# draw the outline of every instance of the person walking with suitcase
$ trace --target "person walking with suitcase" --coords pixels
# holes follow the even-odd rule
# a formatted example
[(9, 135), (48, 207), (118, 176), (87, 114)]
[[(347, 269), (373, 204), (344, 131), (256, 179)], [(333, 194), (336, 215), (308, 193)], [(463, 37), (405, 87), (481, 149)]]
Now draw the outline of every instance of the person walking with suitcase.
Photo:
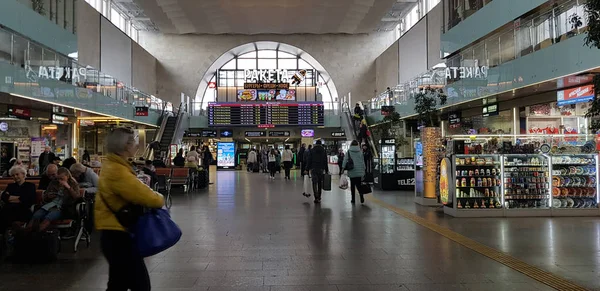
[[(355, 192), (361, 184), (362, 180), (365, 175), (365, 166), (364, 157), (361, 148), (359, 147), (359, 143), (355, 140), (353, 140), (349, 149), (344, 157), (343, 161), (342, 168), (347, 171), (347, 174), (350, 180), (351, 199), (351, 203), (354, 204), (355, 202)], [(361, 203), (364, 203), (364, 196), (359, 191), (360, 199)]]
[(305, 175), (310, 171), (312, 178), (314, 195), (315, 197), (314, 203), (317, 204), (321, 202), (321, 197), (323, 189), (324, 177), (325, 173), (328, 173), (328, 166), (327, 155), (325, 150), (322, 145), (322, 140), (317, 140), (315, 145), (310, 151), (308, 155), (306, 170)]
[(290, 172), (292, 165), (293, 154), (291, 150), (289, 145), (286, 145), (284, 150), (282, 154), (282, 160), (284, 165), (285, 175), (285, 179), (291, 179), (290, 176)]

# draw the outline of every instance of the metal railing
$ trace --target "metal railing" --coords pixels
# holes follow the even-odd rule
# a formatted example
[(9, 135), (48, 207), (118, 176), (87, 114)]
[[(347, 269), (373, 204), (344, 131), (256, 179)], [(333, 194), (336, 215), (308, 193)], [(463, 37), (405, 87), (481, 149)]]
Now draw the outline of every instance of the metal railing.
[(454, 6), (450, 11), (450, 15), (446, 15), (449, 20), (442, 28), (442, 33), (444, 33), (466, 19), (491, 2), (493, 0), (453, 0), (452, 2)]
[(115, 100), (123, 104), (129, 104), (133, 106), (146, 106), (160, 114), (164, 111), (172, 111), (172, 104), (130, 86), (119, 80), (92, 67), (80, 64), (75, 60), (36, 43), (7, 29), (0, 28), (0, 39), (6, 40), (5, 45), (0, 47), (0, 62), (5, 62), (25, 69), (28, 85), (38, 86), (39, 82), (46, 79), (60, 81), (80, 88), (84, 88)]

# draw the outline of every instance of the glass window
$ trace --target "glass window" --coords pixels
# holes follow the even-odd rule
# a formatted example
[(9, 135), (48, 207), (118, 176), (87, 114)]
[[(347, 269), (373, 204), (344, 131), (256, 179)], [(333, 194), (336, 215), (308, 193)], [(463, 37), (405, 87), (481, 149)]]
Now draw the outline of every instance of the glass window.
[(297, 69), (297, 59), (295, 58), (293, 59), (279, 59), (278, 62), (278, 69), (288, 69), (293, 70)]
[(279, 51), (278, 53), (278, 57), (281, 59), (282, 58), (291, 58), (296, 59), (297, 57), (291, 54), (284, 52)]
[(258, 59), (258, 69), (272, 69), (277, 68), (277, 60), (275, 59)]
[(108, 18), (112, 21), (110, 22), (116, 23), (114, 22), (118, 21), (118, 19), (120, 15), (119, 14), (115, 9), (111, 7), (111, 11), (110, 18)]
[(240, 58), (239, 60), (238, 58), (238, 69), (256, 69), (256, 59), (244, 59)]
[(258, 51), (258, 58), (276, 58), (277, 56), (277, 52), (274, 50), (260, 50), (262, 51)]
[(227, 63), (222, 67), (220, 68), (223, 69), (236, 69), (236, 59), (233, 59)]
[(312, 69), (312, 66), (305, 61), (306, 60), (300, 59), (298, 61), (298, 69)]
[(257, 56), (257, 55), (256, 51), (251, 51), (253, 52), (249, 52), (241, 55), (237, 58), (256, 58)]

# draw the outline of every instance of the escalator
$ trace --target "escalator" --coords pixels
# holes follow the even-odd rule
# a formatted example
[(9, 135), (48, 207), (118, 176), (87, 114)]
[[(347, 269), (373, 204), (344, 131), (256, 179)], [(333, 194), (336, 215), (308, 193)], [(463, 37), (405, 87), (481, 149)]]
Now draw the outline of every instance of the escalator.
[(177, 123), (179, 115), (177, 116), (168, 116), (164, 126), (162, 134), (160, 138), (159, 144), (160, 148), (160, 156), (164, 158), (169, 150), (169, 148), (173, 140), (173, 138), (177, 129)]
[[(342, 106), (344, 118), (345, 119), (342, 123), (342, 126), (345, 132), (349, 132), (353, 133), (350, 136), (352, 140), (359, 140), (359, 127), (358, 123), (354, 118), (354, 114), (347, 103), (344, 103)], [(378, 151), (375, 145), (372, 134), (367, 136), (367, 141), (368, 145), (374, 157), (377, 158), (378, 156)], [(362, 121), (368, 128), (368, 124), (366, 118), (363, 118)]]
[(143, 155), (145, 159), (155, 159), (158, 155), (166, 162), (171, 154), (170, 151), (170, 145), (179, 143), (184, 131), (182, 127), (186, 125), (182, 124), (186, 113), (180, 109), (175, 115), (168, 113), (164, 115), (161, 125), (153, 142), (149, 144)]

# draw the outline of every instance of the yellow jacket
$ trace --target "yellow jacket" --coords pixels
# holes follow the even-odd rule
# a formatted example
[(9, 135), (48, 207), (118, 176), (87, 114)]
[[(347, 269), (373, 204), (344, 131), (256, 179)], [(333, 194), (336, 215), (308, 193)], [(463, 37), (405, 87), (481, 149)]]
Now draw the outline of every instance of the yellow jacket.
[(120, 224), (114, 215), (104, 202), (108, 203), (113, 210), (117, 211), (127, 204), (130, 203), (151, 208), (161, 208), (164, 204), (164, 200), (163, 196), (153, 191), (149, 187), (138, 180), (130, 164), (124, 159), (114, 154), (109, 154), (106, 160), (102, 165), (101, 174), (99, 178), (98, 189), (95, 200), (95, 225), (97, 230), (107, 230), (126, 231), (124, 227)]

